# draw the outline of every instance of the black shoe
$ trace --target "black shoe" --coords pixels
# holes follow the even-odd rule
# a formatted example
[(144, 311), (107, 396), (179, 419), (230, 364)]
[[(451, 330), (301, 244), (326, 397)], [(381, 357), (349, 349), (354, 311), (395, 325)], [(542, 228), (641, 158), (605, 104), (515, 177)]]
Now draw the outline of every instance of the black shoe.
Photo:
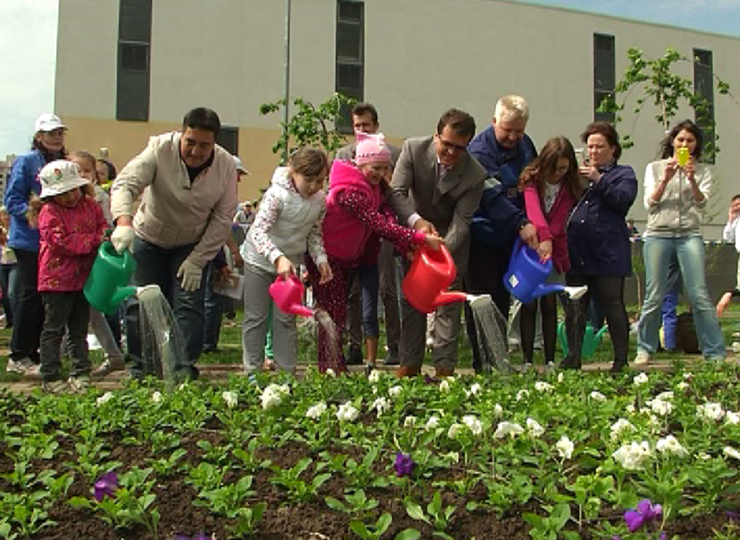
[(346, 356), (346, 365), (360, 365), (364, 363), (363, 353), (359, 347), (351, 346), (349, 352)]
[(566, 357), (559, 365), (559, 369), (564, 370), (581, 370), (581, 363), (573, 361)]
[(627, 369), (628, 365), (628, 364), (626, 360), (622, 361), (614, 361), (610, 370), (613, 373), (621, 373)]
[(386, 357), (383, 362), (384, 365), (389, 366), (400, 365), (400, 360), (399, 353), (397, 349), (390, 349)]

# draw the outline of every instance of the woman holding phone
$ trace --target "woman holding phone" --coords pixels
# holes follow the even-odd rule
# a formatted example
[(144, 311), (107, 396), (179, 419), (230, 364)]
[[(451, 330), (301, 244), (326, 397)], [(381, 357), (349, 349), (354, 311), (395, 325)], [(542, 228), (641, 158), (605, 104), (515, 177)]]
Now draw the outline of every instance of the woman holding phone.
[(581, 369), (581, 352), (586, 322), (586, 311), (592, 297), (598, 311), (604, 315), (608, 324), (614, 351), (613, 371), (621, 371), (627, 364), (629, 333), (629, 323), (624, 302), (624, 278), (631, 273), (631, 255), (630, 234), (626, 224), (626, 217), (637, 195), (637, 180), (632, 167), (617, 164), (621, 151), (619, 137), (613, 126), (606, 122), (594, 122), (587, 126), (580, 139), (587, 147), (588, 159), (579, 169), (581, 180), (588, 183), (567, 224), (568, 249), (571, 268), (566, 274), (566, 284), (575, 286), (588, 285), (590, 291), (578, 300), (566, 302), (566, 332), (568, 343), (568, 355), (560, 366), (565, 369)]
[(713, 304), (710, 299), (706, 284), (704, 243), (701, 234), (702, 210), (706, 205), (713, 183), (711, 167), (699, 162), (703, 146), (703, 132), (690, 120), (684, 120), (671, 130), (661, 144), (661, 159), (648, 164), (645, 174), (645, 195), (644, 202), (648, 215), (643, 252), (646, 275), (646, 293), (639, 322), (636, 364), (646, 364), (657, 349), (659, 328), (661, 323), (661, 304), (666, 292), (668, 269), (671, 259), (677, 258), (684, 283), (684, 290), (691, 305), (700, 347), (706, 360), (723, 360), (726, 355), (722, 334)]

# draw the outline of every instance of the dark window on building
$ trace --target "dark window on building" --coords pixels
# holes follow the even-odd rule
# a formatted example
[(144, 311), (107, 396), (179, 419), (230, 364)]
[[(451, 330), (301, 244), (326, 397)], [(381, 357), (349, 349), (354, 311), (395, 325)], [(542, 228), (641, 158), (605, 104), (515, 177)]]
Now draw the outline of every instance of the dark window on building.
[(695, 111), (695, 119), (696, 123), (703, 131), (704, 139), (703, 160), (714, 164), (715, 156), (714, 100), (713, 89), (714, 80), (713, 69), (713, 59), (711, 51), (698, 49), (694, 49), (694, 89), (695, 93), (702, 97), (704, 101)]
[[(361, 102), (364, 97), (364, 3), (355, 1), (337, 0), (336, 54), (336, 91)], [(342, 111), (342, 118), (337, 126), (340, 131), (348, 133), (352, 132), (349, 107)]]
[(116, 111), (116, 119), (130, 121), (147, 121), (149, 117), (150, 85), (150, 50), (151, 34), (152, 0), (119, 0), (119, 21)]
[(599, 34), (595, 33), (593, 43), (593, 62), (594, 84), (594, 120), (614, 122), (614, 113), (604, 112), (597, 111), (605, 97), (613, 95), (615, 84), (615, 39), (613, 35)]
[(222, 147), (228, 151), (233, 155), (238, 155), (238, 141), (239, 133), (238, 128), (222, 125), (216, 142)]

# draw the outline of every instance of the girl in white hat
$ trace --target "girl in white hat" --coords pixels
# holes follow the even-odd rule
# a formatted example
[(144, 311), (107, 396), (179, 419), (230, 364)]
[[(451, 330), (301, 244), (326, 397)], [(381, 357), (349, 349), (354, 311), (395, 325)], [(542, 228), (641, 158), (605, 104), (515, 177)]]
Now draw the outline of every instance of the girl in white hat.
[[(90, 313), (90, 307), (83, 293), (83, 288), (92, 267), (97, 250), (102, 241), (107, 224), (100, 207), (90, 195), (92, 186), (81, 174), (78, 164), (65, 160), (57, 160), (45, 165), (40, 174), (42, 189), (40, 195), (41, 204), (38, 219), (40, 238), (38, 289), (44, 303), (45, 319), (40, 341), (41, 373), (44, 391), (49, 393), (84, 392), (89, 385), (91, 367), (86, 339)], [(66, 329), (68, 336), (68, 348), (72, 361), (69, 380), (63, 381), (61, 375), (61, 344)]]

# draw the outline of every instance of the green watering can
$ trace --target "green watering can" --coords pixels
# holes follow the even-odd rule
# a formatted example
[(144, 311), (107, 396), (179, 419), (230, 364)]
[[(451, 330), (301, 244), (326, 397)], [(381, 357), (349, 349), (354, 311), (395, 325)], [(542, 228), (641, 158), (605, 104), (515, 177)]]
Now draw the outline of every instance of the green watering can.
[(106, 241), (102, 243), (99, 249), (90, 274), (84, 286), (84, 295), (92, 307), (105, 314), (111, 314), (116, 312), (125, 299), (137, 293), (137, 287), (127, 285), (136, 268), (136, 261), (128, 249), (119, 254), (110, 242)]
[[(608, 331), (608, 327), (605, 324), (597, 333), (591, 324), (587, 322), (584, 335), (581, 354), (582, 358), (590, 358), (595, 352), (600, 343), (603, 334)], [(558, 326), (558, 336), (564, 355), (568, 355), (568, 345), (564, 322), (561, 321)]]

